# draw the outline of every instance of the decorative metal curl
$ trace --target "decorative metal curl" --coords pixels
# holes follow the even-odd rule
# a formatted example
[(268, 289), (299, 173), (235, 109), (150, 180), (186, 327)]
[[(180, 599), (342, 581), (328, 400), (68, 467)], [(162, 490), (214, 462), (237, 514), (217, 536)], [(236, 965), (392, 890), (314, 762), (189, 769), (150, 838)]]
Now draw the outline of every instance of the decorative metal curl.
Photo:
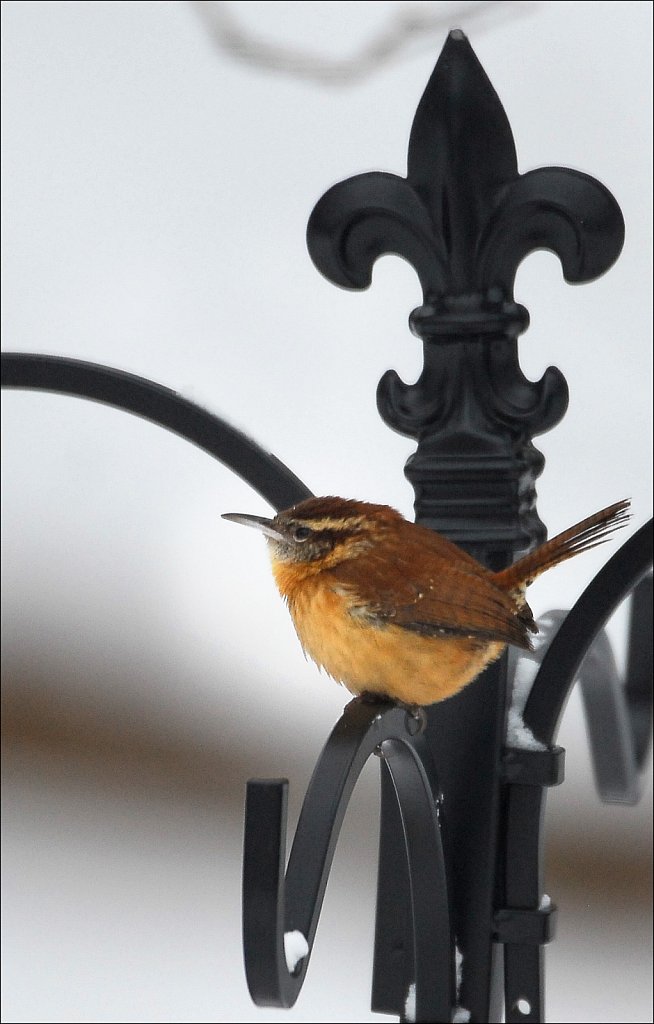
[[(455, 995), (453, 944), (449, 922), (448, 897), (438, 818), (439, 789), (427, 747), (416, 734), (416, 719), (404, 709), (388, 704), (367, 704), (355, 699), (347, 706), (323, 750), (308, 787), (284, 878), (287, 781), (283, 780), (253, 780), (248, 783), (246, 808), (243, 881), (243, 922), (246, 971), (250, 993), (256, 1004), (289, 1007), (295, 1003), (303, 984), (335, 848), (348, 801), (364, 764), (373, 752), (382, 757), (392, 783), (403, 826), (405, 856), (410, 881), (409, 894), (413, 941), (403, 956), (405, 1001), (411, 984), (415, 987), (415, 1021), (451, 1020)], [(309, 950), (291, 974), (284, 956), (284, 934), (300, 931)]]

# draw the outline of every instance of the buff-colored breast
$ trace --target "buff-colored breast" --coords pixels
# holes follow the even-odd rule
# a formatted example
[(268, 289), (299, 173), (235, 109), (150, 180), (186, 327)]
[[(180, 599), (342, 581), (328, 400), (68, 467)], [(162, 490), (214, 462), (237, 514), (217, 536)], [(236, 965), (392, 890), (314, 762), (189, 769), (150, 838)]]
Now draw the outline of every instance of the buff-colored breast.
[(328, 588), (316, 577), (310, 577), (286, 596), (300, 642), (308, 656), (353, 694), (376, 693), (411, 704), (430, 704), (455, 694), (500, 655), (506, 645), (458, 636), (426, 637), (416, 632), (392, 625), (374, 625), (370, 619), (350, 611), (351, 603), (342, 590)]

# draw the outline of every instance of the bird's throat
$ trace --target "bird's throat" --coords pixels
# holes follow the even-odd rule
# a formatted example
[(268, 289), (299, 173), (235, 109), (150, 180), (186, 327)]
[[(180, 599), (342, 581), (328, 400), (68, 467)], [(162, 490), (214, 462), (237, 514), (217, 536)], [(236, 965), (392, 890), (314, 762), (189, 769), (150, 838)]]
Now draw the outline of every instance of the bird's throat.
[(273, 575), (280, 594), (288, 602), (293, 602), (311, 577), (314, 577), (323, 569), (323, 565), (317, 562), (305, 561), (291, 561), (277, 557), (271, 545), (270, 552), (270, 558)]

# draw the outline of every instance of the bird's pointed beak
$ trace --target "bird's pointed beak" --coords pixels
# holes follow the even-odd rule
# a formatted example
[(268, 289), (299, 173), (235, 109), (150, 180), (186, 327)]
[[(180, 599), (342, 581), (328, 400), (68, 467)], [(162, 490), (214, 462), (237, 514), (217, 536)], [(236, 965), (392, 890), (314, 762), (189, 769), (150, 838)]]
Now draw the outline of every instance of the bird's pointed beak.
[(284, 536), (274, 525), (272, 520), (268, 518), (246, 514), (234, 513), (228, 513), (220, 515), (223, 519), (243, 525), (255, 528), (259, 530), (269, 537), (276, 540), (285, 540)]

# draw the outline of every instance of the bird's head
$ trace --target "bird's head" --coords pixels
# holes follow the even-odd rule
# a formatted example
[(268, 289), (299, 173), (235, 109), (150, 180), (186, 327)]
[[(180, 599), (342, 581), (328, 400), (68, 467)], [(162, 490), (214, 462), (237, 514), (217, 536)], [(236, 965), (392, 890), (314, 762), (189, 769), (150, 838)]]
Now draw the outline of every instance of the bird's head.
[(391, 507), (335, 497), (309, 498), (281, 512), (272, 518), (234, 513), (223, 514), (222, 518), (260, 530), (267, 538), (273, 562), (304, 564), (318, 570), (355, 556), (363, 550), (370, 548), (386, 526), (404, 519)]

